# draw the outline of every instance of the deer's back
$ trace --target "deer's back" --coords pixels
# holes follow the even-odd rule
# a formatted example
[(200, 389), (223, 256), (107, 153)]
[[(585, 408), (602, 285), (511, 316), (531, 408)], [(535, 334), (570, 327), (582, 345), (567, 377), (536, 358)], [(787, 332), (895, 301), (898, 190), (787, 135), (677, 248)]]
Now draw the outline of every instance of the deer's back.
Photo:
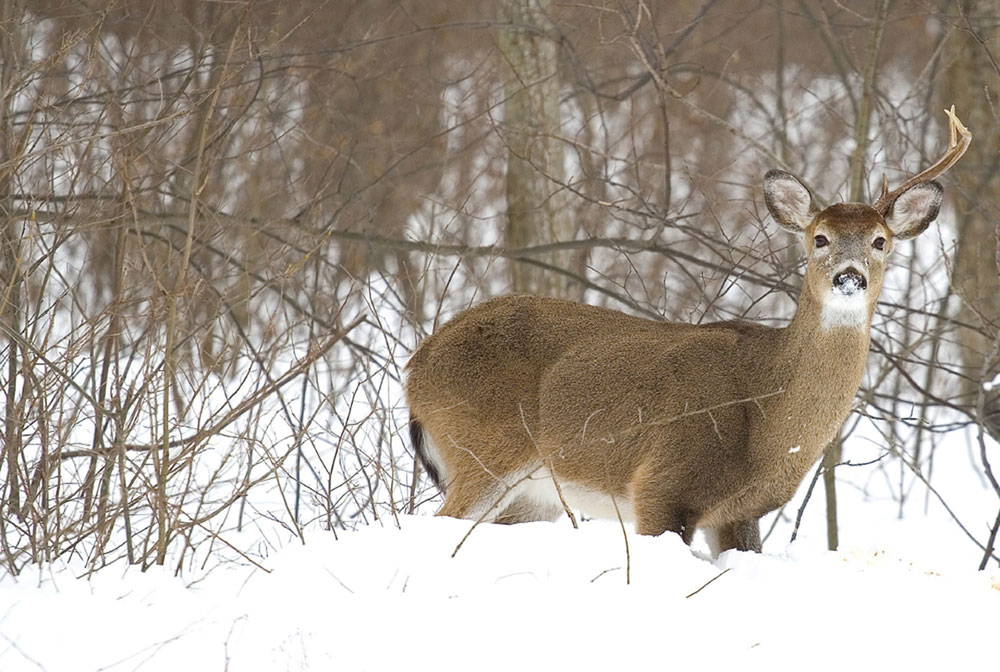
[[(666, 325), (607, 309), (569, 301), (525, 295), (506, 295), (476, 305), (460, 314), (426, 339), (409, 362), (408, 395), (418, 406), (442, 394), (456, 397), (458, 401), (488, 409), (507, 403), (533, 404), (527, 393), (537, 393), (542, 376), (564, 355), (588, 342), (620, 338), (630, 334), (660, 332)], [(672, 325), (681, 330), (695, 329), (687, 325)]]
[(591, 469), (586, 457), (602, 445), (605, 454), (623, 448), (613, 461), (616, 469), (626, 471), (634, 467), (634, 448), (649, 443), (663, 448), (663, 435), (670, 434), (671, 442), (686, 447), (670, 459), (690, 461), (692, 469), (703, 456), (690, 445), (702, 446), (711, 453), (731, 452), (746, 434), (744, 408), (733, 401), (744, 397), (736, 371), (745, 367), (739, 352), (739, 342), (768, 328), (739, 322), (700, 326), (647, 320), (611, 310), (568, 301), (511, 294), (476, 305), (450, 321), (425, 341), (409, 362), (408, 397), (416, 414), (427, 420), (440, 413), (459, 414), (484, 426), (533, 432), (542, 449), (581, 453), (563, 461), (568, 471)]

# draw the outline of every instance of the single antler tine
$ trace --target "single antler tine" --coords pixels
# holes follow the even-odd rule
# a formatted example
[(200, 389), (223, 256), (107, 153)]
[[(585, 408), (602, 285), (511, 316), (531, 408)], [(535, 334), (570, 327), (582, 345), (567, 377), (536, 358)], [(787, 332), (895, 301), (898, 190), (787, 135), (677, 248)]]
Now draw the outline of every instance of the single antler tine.
[(957, 146), (959, 142), (958, 135), (962, 136), (963, 140), (967, 138), (971, 142), (971, 133), (956, 115), (954, 103), (950, 109), (944, 109), (949, 118), (949, 132), (950, 138), (949, 147)]
[(955, 113), (954, 103), (950, 109), (946, 109), (944, 110), (949, 119), (949, 148), (952, 148), (956, 146), (958, 141), (957, 117)]
[(889, 191), (887, 175), (884, 171), (882, 174), (882, 186), (880, 196), (880, 198), (884, 197)]

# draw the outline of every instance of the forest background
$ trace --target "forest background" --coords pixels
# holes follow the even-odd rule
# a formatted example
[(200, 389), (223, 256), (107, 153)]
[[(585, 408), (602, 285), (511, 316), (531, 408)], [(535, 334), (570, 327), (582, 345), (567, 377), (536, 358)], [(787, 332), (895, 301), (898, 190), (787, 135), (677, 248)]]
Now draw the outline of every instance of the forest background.
[[(812, 507), (826, 507), (827, 544), (837, 547), (836, 477), (844, 468), (885, 483), (903, 511), (949, 504), (935, 486), (935, 451), (965, 449), (973, 480), (1000, 493), (993, 469), (1000, 430), (1000, 65), (1000, 9), (994, 1), (706, 0), (677, 2), (508, 0), (457, 3), (377, 0), (278, 2), (4, 0), (0, 5), (0, 428), (0, 566), (14, 575), (33, 563), (76, 557), (95, 570), (113, 563), (168, 564), (177, 571), (232, 559), (253, 562), (280, 538), (347, 529), (403, 513), (434, 511), (440, 495), (414, 465), (400, 385), (409, 353), (436, 325), (477, 300), (512, 290), (567, 296), (657, 319), (697, 322), (738, 317), (780, 326), (792, 315), (804, 261), (798, 241), (769, 222), (762, 199), (761, 176), (774, 166), (795, 173), (823, 200), (873, 201), (885, 173), (892, 185), (934, 161), (946, 143), (945, 107), (953, 105), (975, 138), (967, 155), (944, 179), (947, 205), (928, 234), (897, 246), (873, 326), (869, 367), (856, 409), (814, 473)], [(1000, 516), (1000, 499), (972, 521), (954, 516), (982, 568), (992, 561)]]

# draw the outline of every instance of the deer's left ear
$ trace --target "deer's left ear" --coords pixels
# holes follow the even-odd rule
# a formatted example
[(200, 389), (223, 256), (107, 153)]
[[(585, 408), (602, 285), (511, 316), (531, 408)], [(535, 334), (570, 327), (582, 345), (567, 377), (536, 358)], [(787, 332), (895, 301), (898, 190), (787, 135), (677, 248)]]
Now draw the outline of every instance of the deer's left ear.
[(895, 199), (885, 216), (886, 223), (896, 239), (906, 239), (911, 238), (922, 233), (937, 216), (943, 197), (943, 188), (935, 181), (928, 181), (913, 186)]

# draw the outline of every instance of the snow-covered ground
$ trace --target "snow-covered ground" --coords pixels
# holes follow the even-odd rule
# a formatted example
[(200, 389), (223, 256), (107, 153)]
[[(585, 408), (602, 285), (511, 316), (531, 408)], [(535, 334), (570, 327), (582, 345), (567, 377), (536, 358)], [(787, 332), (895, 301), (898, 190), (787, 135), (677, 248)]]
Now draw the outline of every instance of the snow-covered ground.
[[(613, 521), (583, 521), (577, 531), (568, 520), (501, 527), (430, 516), (438, 502), (427, 502), (420, 516), (383, 515), (379, 522), (346, 532), (306, 528), (304, 544), (264, 517), (241, 533), (225, 533), (225, 542), (246, 552), (246, 561), (211, 558), (208, 568), (186, 566), (180, 578), (169, 568), (140, 569), (119, 563), (91, 572), (82, 561), (60, 561), (13, 576), (0, 573), (0, 672), (199, 671), (273, 672), (287, 670), (560, 670), (665, 669), (683, 665), (709, 670), (762, 669), (1000, 670), (1000, 568), (992, 561), (985, 572), (975, 571), (983, 554), (937, 499), (885, 455), (884, 441), (872, 431), (859, 431), (845, 447), (845, 457), (860, 466), (837, 469), (841, 551), (826, 552), (822, 483), (815, 490), (794, 543), (789, 543), (796, 514), (808, 490), (809, 476), (783, 513), (763, 519), (764, 554), (729, 552), (712, 560), (700, 536), (689, 549), (674, 534), (643, 538)], [(978, 472), (976, 447), (956, 431), (936, 448), (933, 486), (965, 527), (982, 542), (997, 512), (997, 496)]]
[(762, 555), (729, 551), (713, 562), (672, 535), (652, 539), (628, 533), (628, 556), (621, 527), (615, 522), (587, 521), (574, 531), (568, 522), (476, 527), (452, 558), (472, 522), (428, 517), (403, 517), (342, 534), (314, 532), (305, 544), (290, 544), (263, 561), (263, 569), (230, 565), (212, 570), (191, 585), (164, 570), (104, 569), (87, 578), (82, 567), (57, 566), (0, 582), (0, 670), (88, 671), (93, 670), (448, 670), (667, 669), (682, 665), (711, 669), (995, 669), (1000, 662), (1000, 572), (957, 567), (944, 569), (915, 555), (901, 555), (889, 545), (863, 545), (840, 552), (820, 552), (821, 544), (797, 542), (787, 548), (770, 541)]

